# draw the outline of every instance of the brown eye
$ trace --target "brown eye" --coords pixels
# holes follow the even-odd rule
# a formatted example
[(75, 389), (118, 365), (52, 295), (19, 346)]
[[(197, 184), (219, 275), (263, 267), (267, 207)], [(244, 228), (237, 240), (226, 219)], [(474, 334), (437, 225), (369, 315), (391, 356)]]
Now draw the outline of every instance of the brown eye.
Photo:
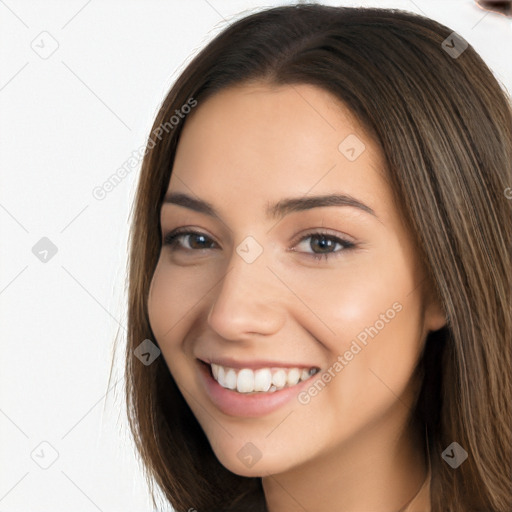
[[(355, 244), (348, 240), (323, 232), (314, 232), (306, 235), (301, 238), (296, 246), (302, 244), (305, 249), (311, 248), (312, 252), (304, 251), (295, 251), (307, 254), (307, 257), (312, 257), (317, 260), (322, 258), (337, 257), (341, 253), (354, 248)], [(337, 247), (341, 247), (341, 249), (333, 250)], [(307, 240), (311, 240), (307, 243), (303, 243)]]
[[(209, 249), (211, 245), (215, 243), (206, 235), (198, 231), (190, 230), (175, 230), (164, 237), (163, 245), (170, 246), (174, 249), (192, 250), (205, 249)], [(189, 247), (183, 244), (183, 240), (188, 240)]]

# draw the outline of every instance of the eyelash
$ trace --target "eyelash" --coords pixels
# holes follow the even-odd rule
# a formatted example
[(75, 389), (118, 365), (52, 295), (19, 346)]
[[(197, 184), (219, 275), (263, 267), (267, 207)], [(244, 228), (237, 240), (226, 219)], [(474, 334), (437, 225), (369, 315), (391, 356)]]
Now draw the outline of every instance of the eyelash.
[[(333, 257), (338, 257), (344, 252), (355, 248), (356, 244), (347, 240), (330, 234), (326, 232), (313, 231), (304, 235), (294, 244), (294, 247), (308, 238), (317, 237), (321, 239), (327, 239), (332, 241), (336, 244), (341, 244), (344, 249), (333, 252), (320, 254), (310, 253), (302, 253), (315, 260), (320, 261), (323, 257), (326, 260)], [(165, 235), (163, 245), (168, 246), (174, 251), (177, 244), (178, 246), (178, 241), (181, 236), (192, 235), (202, 236), (214, 243), (208, 236), (201, 232), (193, 229), (181, 228), (173, 231)], [(180, 250), (190, 251), (199, 250), (201, 249), (185, 249), (181, 246)]]

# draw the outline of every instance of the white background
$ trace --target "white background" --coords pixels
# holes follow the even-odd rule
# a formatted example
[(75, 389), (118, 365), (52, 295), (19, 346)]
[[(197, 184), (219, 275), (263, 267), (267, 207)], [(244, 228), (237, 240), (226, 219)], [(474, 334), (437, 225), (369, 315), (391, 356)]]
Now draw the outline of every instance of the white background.
[[(223, 1), (219, 0), (165, 1), (104, 0), (32, 1), (0, 0), (0, 227), (0, 317), (1, 321), (0, 398), (0, 512), (37, 512), (152, 511), (125, 419), (122, 366), (126, 324), (125, 303), (125, 275), (130, 211), (140, 165), (101, 201), (92, 196), (93, 188), (100, 186), (145, 142), (161, 101), (185, 63), (230, 21), (247, 11), (290, 2)], [(482, 10), (471, 0), (405, 0), (401, 1), (325, 2), (334, 5), (363, 5), (401, 8), (434, 18), (460, 34), (482, 55), (504, 87), (512, 91), (512, 20)], [(32, 252), (33, 246), (45, 236), (57, 247), (57, 253), (44, 264)], [(114, 339), (119, 330), (120, 344), (110, 389), (107, 384)], [(44, 59), (32, 47), (38, 45), (48, 51), (58, 44), (57, 50)], [(37, 465), (51, 463), (54, 449), (59, 456), (47, 470)]]

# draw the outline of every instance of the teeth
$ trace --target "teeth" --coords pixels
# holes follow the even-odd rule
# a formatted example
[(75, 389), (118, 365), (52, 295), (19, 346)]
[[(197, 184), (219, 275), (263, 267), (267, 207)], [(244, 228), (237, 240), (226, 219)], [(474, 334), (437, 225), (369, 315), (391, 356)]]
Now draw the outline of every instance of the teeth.
[(287, 380), (287, 376), (286, 372), (282, 369), (280, 369), (273, 374), (272, 379), (272, 383), (277, 389), (282, 388), (285, 386)]
[(235, 369), (225, 367), (212, 363), (211, 365), (213, 378), (223, 387), (228, 389), (235, 390), (240, 393), (265, 392), (273, 392), (288, 387), (296, 385), (299, 381), (303, 381), (308, 379), (319, 370), (315, 368), (307, 369), (292, 368), (288, 369), (279, 368), (275, 369), (265, 368), (254, 370), (245, 368), (237, 371)]
[(254, 372), (254, 391), (265, 392), (269, 390), (272, 383), (272, 375), (270, 369), (259, 369)]
[[(238, 392), (243, 393), (251, 392), (254, 390), (254, 386), (255, 376), (253, 371), (249, 369), (243, 369), (239, 371), (237, 379), (237, 384), (236, 388)], [(233, 369), (229, 371), (234, 371)]]
[(237, 386), (237, 375), (234, 369), (228, 369), (225, 376), (225, 383), (227, 388), (232, 390), (236, 388)]
[(223, 387), (227, 387), (225, 381), (225, 372), (224, 367), (218, 366), (220, 365), (215, 365), (217, 368), (217, 377), (216, 379), (221, 386)]
[(292, 386), (298, 383), (300, 379), (300, 373), (298, 369), (296, 368), (292, 368), (288, 373), (287, 378), (287, 382), (288, 386)]

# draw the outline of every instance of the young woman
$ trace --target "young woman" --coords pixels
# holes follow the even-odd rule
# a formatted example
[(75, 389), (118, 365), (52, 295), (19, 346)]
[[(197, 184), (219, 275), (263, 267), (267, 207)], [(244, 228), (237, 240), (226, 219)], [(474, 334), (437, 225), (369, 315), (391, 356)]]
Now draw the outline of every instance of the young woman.
[[(157, 116), (147, 146), (134, 207), (129, 276), (129, 330), (126, 356), (127, 398), (131, 428), (150, 481), (156, 481), (176, 511), (453, 512), (512, 510), (511, 451), (512, 112), (510, 99), (475, 50), (449, 28), (427, 18), (400, 10), (296, 5), (268, 9), (234, 22), (195, 57), (172, 87)], [(147, 358), (133, 357), (143, 341)]]

